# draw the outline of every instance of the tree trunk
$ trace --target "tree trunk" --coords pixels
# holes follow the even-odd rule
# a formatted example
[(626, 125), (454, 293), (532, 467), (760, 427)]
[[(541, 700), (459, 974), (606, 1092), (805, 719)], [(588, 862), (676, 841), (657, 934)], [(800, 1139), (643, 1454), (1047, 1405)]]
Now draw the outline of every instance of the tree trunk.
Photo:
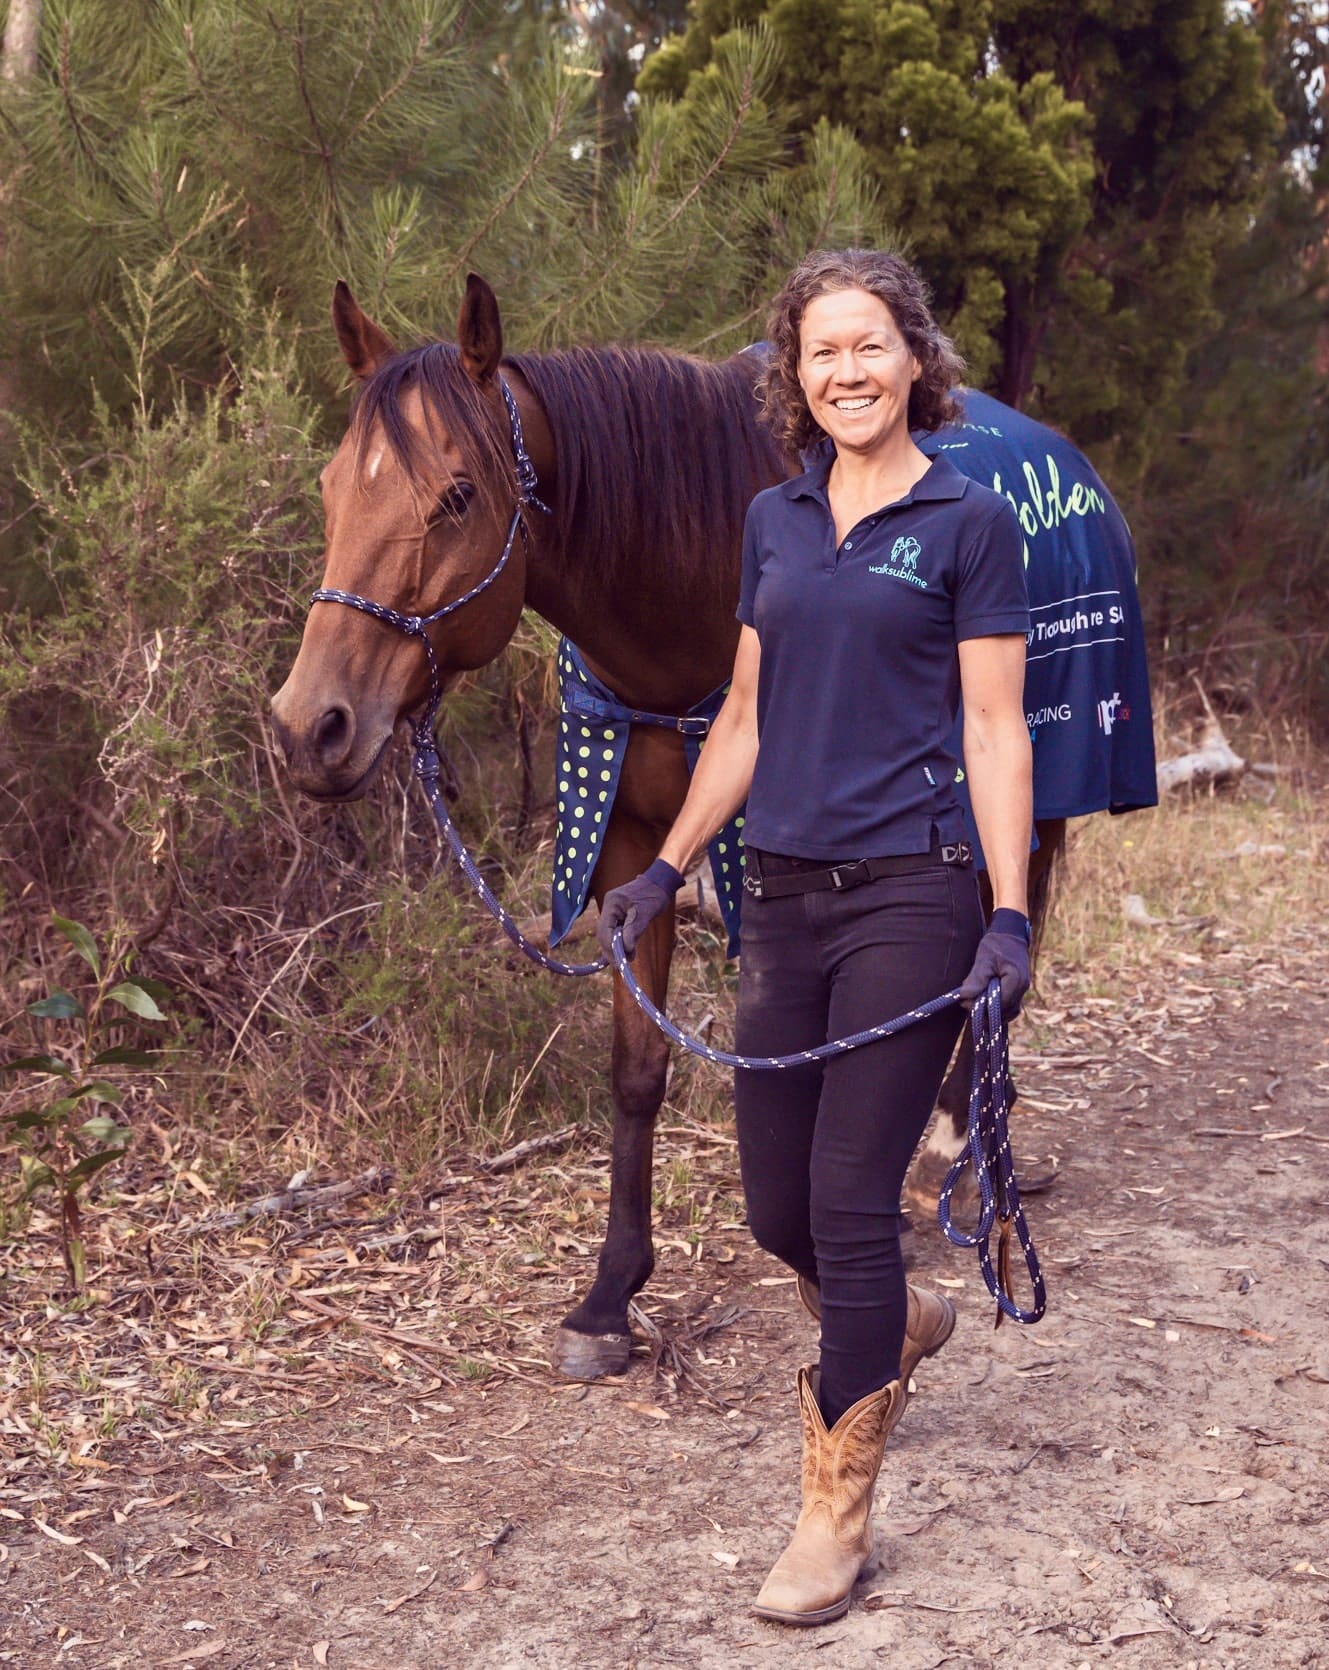
[(1030, 285), (1009, 283), (1006, 287), (1006, 312), (1002, 335), (1003, 357), (996, 393), (999, 399), (1016, 410), (1022, 410), (1032, 388), (1035, 359), (1045, 326), (1041, 321), (1036, 322), (1038, 307)]
[[(38, 49), (44, 0), (10, 0), (0, 55), (0, 81), (16, 87), (35, 79), (38, 67)], [(17, 378), (7, 350), (0, 362), (0, 452), (6, 452), (13, 432), (7, 414), (16, 407), (18, 394)], [(7, 194), (0, 183), (0, 261), (8, 252), (8, 237), (5, 227)], [(6, 522), (13, 520), (12, 492), (7, 484), (0, 488), (0, 509)]]
[(38, 65), (38, 49), (43, 7), (42, 0), (10, 0), (0, 63), (0, 76), (12, 83), (24, 82), (35, 77)]

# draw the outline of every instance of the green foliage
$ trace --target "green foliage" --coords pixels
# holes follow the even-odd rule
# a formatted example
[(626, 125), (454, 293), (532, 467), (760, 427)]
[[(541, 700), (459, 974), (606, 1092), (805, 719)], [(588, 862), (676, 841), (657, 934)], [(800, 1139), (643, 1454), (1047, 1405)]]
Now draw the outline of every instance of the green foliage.
[[(785, 169), (783, 130), (768, 108), (774, 53), (764, 31), (735, 36), (686, 99), (639, 106), (629, 146), (609, 124), (594, 56), (569, 11), (475, 0), (55, 0), (46, 8), (39, 75), (22, 87), (0, 84), (0, 168), (6, 211), (0, 294), (9, 332), (0, 365), (12, 419), (0, 442), (16, 459), (21, 492), (0, 557), (0, 589), (15, 605), (0, 626), (0, 900), (22, 924), (43, 897), (74, 900), (85, 919), (133, 921), (200, 1027), (262, 1073), (344, 1004), (336, 979), (302, 984), (326, 945), (345, 946), (380, 888), (431, 872), (435, 844), (401, 806), (410, 779), (388, 773), (365, 804), (324, 809), (290, 802), (264, 728), (267, 700), (292, 657), (321, 539), (315, 488), (321, 453), (344, 419), (344, 373), (326, 317), (333, 281), (342, 276), (399, 337), (439, 333), (473, 267), (495, 282), (511, 347), (637, 337), (718, 351), (749, 342), (772, 277), (813, 237), (886, 238), (862, 155), (844, 134), (817, 133), (799, 170)], [(548, 691), (548, 645), (526, 630), (506, 667), (450, 697), (444, 727), (470, 739), (483, 721), (499, 758), (511, 747), (508, 714), (527, 713)]]
[[(348, 0), (335, 6), (296, 0), (52, 0), (43, 31), (43, 72), (32, 85), (5, 91), (0, 109), (0, 173), (7, 173), (10, 226), (0, 293), (22, 375), (20, 408), (73, 415), (91, 377), (115, 411), (128, 384), (140, 398), (170, 398), (179, 374), (209, 383), (225, 376), (258, 296), (281, 310), (301, 377), (321, 403), (344, 379), (325, 321), (334, 279), (345, 278), (368, 308), (402, 333), (436, 333), (472, 267), (496, 283), (514, 343), (526, 347), (602, 335), (684, 337), (718, 327), (764, 276), (766, 246), (779, 235), (762, 185), (780, 172), (782, 133), (765, 106), (773, 54), (759, 33), (729, 43), (683, 108), (641, 109), (627, 156), (605, 150), (597, 64), (575, 31), (524, 19), (497, 0)], [(846, 226), (877, 233), (860, 157), (857, 181), (840, 184)], [(145, 284), (151, 292), (151, 338), (138, 334)]]
[(1251, 18), (1217, 0), (1082, 0), (1072, 7), (1043, 0), (993, 0), (994, 39), (1003, 62), (1022, 84), (1047, 74), (1082, 100), (1092, 124), (1094, 174), (1085, 233), (1074, 243), (1053, 284), (1036, 278), (1013, 292), (1013, 308), (1020, 314), (1013, 351), (1022, 354), (1040, 391), (1042, 410), (1086, 442), (1116, 437), (1118, 457), (1140, 457), (1165, 424), (1181, 391), (1188, 352), (1217, 323), (1223, 299), (1214, 288), (1219, 266), (1245, 240), (1265, 179), (1280, 121), (1269, 91), (1258, 31)]
[[(543, 975), (506, 948), (489, 916), (450, 869), (432, 877), (384, 886), (379, 904), (350, 943), (317, 964), (310, 977), (333, 1048), (372, 1063), (371, 1077), (385, 1103), (375, 1109), (380, 1132), (392, 1128), (394, 1149), (403, 1165), (424, 1165), (455, 1146), (507, 1145), (522, 1133), (535, 1109), (570, 1105), (573, 1116), (584, 1114), (589, 1094), (584, 1049), (573, 1040), (579, 1015), (603, 1025), (607, 987), (595, 981), (558, 981)], [(493, 852), (483, 832), (470, 835)]]
[[(136, 400), (123, 420), (100, 398), (93, 404), (87, 451), (29, 432), (19, 471), (35, 508), (36, 552), (60, 611), (11, 621), (11, 655), (0, 670), (0, 700), (15, 747), (41, 762), (53, 714), (79, 712), (101, 787), (82, 787), (134, 844), (121, 855), (185, 893), (209, 883), (218, 864), (234, 870), (238, 854), (216, 849), (217, 820), (233, 827), (258, 813), (258, 716), (266, 705), (275, 664), (293, 645), (291, 594), (316, 541), (314, 410), (301, 389), (289, 335), (274, 317), (252, 313), (251, 335), (221, 382), (198, 398), (180, 388), (168, 408), (155, 407), (145, 393), (160, 291), (145, 282), (134, 287), (125, 316), (126, 333), (145, 343), (131, 363)], [(50, 778), (25, 800), (30, 864), (57, 862), (62, 786)]]
[(876, 173), (882, 206), (933, 286), (938, 307), (970, 360), (970, 376), (1019, 406), (1037, 389), (1045, 410), (1083, 439), (1142, 432), (1151, 413), (1177, 391), (1188, 347), (1209, 322), (1215, 262), (1241, 235), (1275, 123), (1253, 28), (1214, 0), (930, 0), (694, 0), (687, 31), (648, 60), (637, 85), (659, 96), (684, 96), (710, 68), (736, 29), (765, 22), (781, 49), (773, 100), (795, 143), (822, 118), (846, 126), (865, 149)]
[(1246, 239), (1221, 257), (1217, 287), (1219, 315), (1192, 350), (1186, 367), (1185, 408), (1154, 448), (1132, 497), (1131, 519), (1151, 562), (1155, 617), (1168, 633), (1172, 669), (1193, 666), (1211, 693), (1241, 707), (1256, 703), (1280, 711), (1329, 713), (1329, 637), (1323, 624), (1329, 599), (1329, 367), (1323, 352), (1329, 325), (1329, 153), (1326, 136), (1329, 32), (1311, 4), (1294, 0), (1263, 8), (1260, 36), (1266, 82), (1275, 93), (1283, 123), (1277, 156)]
[(0, 1064), (0, 1073), (23, 1075), (45, 1099), (0, 1116), (0, 1123), (15, 1146), (19, 1170), (18, 1205), (47, 1189), (56, 1196), (62, 1254), (72, 1292), (82, 1291), (86, 1280), (86, 1256), (81, 1223), (80, 1197), (92, 1179), (121, 1156), (132, 1133), (116, 1119), (124, 1092), (105, 1072), (156, 1066), (160, 1052), (105, 1042), (124, 1023), (118, 1009), (137, 1019), (160, 1022), (167, 1018), (158, 1004), (167, 995), (161, 984), (129, 974), (131, 954), (123, 945), (112, 945), (104, 959), (93, 936), (81, 923), (53, 914), (53, 925), (89, 968), (93, 980), (82, 1000), (60, 987), (27, 1005), (27, 1013), (39, 1022), (74, 1023), (59, 1043), (42, 1052), (14, 1057)]

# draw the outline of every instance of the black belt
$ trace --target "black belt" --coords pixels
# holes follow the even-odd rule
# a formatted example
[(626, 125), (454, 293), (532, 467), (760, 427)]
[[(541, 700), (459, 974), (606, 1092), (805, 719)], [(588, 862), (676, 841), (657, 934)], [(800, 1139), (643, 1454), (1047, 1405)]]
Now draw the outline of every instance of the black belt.
[(771, 875), (762, 875), (759, 855), (749, 848), (745, 858), (744, 891), (757, 900), (776, 898), (824, 890), (847, 891), (879, 879), (911, 873), (937, 866), (966, 865), (972, 861), (972, 846), (967, 840), (939, 845), (924, 853), (860, 859), (816, 869)]

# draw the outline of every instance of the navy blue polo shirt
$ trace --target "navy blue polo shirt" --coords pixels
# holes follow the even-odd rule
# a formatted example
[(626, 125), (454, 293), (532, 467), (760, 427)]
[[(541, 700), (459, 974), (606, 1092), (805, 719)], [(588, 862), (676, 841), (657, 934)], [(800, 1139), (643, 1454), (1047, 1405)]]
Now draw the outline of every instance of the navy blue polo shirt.
[(758, 696), (759, 752), (743, 830), (745, 843), (758, 849), (825, 861), (926, 852), (934, 842), (963, 839), (964, 820), (955, 788), (957, 760), (948, 747), (960, 697), (957, 642), (973, 637), (1029, 631), (1020, 523), (1005, 498), (967, 478), (943, 457), (935, 460), (907, 496), (859, 521), (837, 549), (826, 484), (834, 456), (826, 456), (805, 474), (756, 495), (746, 517), (739, 619), (758, 633), (761, 650)]

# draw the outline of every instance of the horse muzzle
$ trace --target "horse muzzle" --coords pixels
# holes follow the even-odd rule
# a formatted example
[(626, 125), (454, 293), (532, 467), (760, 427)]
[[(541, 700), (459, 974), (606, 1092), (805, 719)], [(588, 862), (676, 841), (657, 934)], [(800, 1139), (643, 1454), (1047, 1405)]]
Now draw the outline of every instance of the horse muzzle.
[(335, 698), (300, 715), (288, 681), (271, 701), (272, 728), (285, 755), (290, 779), (301, 792), (318, 800), (349, 801), (361, 797), (371, 785), (393, 735), (393, 716), (376, 720), (358, 716), (349, 702)]

